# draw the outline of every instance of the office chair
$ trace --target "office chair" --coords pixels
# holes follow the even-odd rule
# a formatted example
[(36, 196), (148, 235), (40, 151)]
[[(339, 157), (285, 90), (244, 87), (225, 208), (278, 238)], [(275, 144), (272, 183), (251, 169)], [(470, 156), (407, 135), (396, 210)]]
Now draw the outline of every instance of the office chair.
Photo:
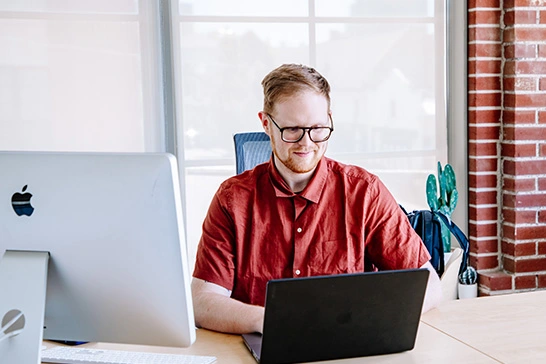
[(245, 171), (253, 168), (258, 164), (266, 162), (270, 159), (272, 151), (269, 136), (264, 132), (245, 132), (243, 133), (237, 133), (233, 136), (235, 148), (236, 164), (236, 173), (239, 174)]

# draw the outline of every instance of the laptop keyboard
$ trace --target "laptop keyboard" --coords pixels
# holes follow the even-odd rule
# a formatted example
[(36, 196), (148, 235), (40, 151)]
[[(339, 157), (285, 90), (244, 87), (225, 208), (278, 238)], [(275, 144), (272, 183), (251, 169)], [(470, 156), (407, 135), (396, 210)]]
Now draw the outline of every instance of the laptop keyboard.
[(42, 362), (47, 363), (70, 364), (167, 364), (209, 364), (215, 361), (217, 357), (196, 355), (166, 354), (112, 350), (94, 349), (71, 347), (55, 347), (41, 351)]

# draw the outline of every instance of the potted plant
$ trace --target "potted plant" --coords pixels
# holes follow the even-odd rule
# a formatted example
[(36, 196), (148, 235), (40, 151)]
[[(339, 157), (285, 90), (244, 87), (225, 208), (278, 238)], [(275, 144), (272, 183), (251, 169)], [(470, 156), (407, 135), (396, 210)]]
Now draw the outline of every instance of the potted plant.
[(459, 275), (458, 290), (458, 295), (459, 299), (472, 298), (477, 297), (477, 272), (473, 267), (469, 266)]
[[(450, 164), (446, 164), (443, 170), (441, 164), (439, 161), (437, 167), (438, 179), (432, 173), (428, 176), (426, 184), (426, 190), (427, 202), (431, 210), (435, 212), (441, 212), (450, 219), (458, 201), (458, 192), (456, 188), (456, 177), (453, 169)], [(443, 249), (445, 256), (445, 261), (447, 262), (451, 253), (451, 234), (449, 229), (441, 220), (441, 230)]]

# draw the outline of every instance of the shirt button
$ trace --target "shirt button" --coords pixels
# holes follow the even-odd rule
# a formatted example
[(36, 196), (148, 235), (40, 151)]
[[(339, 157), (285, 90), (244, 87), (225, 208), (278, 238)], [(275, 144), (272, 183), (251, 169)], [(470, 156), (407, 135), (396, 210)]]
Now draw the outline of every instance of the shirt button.
[(299, 269), (295, 271), (296, 276), (297, 275), (301, 275), (299, 274), (301, 273)]
[(302, 232), (302, 228), (300, 227), (301, 228), (297, 228), (297, 232), (300, 233)]

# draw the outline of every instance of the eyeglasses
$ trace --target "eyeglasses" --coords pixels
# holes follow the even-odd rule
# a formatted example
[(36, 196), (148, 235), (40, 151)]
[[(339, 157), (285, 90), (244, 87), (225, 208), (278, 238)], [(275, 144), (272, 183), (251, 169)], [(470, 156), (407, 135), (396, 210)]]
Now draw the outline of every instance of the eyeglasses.
[(330, 127), (323, 126), (319, 127), (287, 127), (281, 128), (275, 121), (270, 114), (266, 114), (273, 124), (278, 128), (281, 133), (281, 138), (284, 142), (291, 143), (295, 143), (300, 141), (304, 136), (306, 131), (307, 132), (311, 141), (318, 143), (327, 141), (330, 137), (333, 130), (333, 120), (330, 114), (327, 114), (331, 122), (332, 126)]

